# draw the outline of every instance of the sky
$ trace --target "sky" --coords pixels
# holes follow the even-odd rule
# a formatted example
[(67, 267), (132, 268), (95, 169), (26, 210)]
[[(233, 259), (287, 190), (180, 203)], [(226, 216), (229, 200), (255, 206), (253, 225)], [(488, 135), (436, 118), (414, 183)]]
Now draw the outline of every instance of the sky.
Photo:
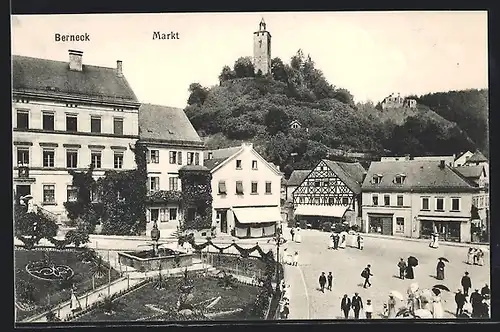
[[(331, 84), (350, 90), (357, 102), (372, 100), (374, 104), (393, 92), (404, 95), (488, 87), (487, 11), (465, 12), (454, 11), (436, 12), (395, 12), (213, 13), (43, 15), (12, 15), (12, 54), (64, 61), (68, 61), (68, 49), (83, 50), (83, 64), (115, 68), (117, 59), (123, 61), (123, 73), (141, 102), (185, 108), (189, 94), (188, 88), (191, 83), (197, 82), (207, 87), (218, 84), (218, 77), (224, 65), (232, 66), (239, 56), (253, 56), (253, 32), (258, 30), (259, 23), (263, 17), (272, 36), (272, 57), (280, 57), (286, 64), (299, 48), (309, 55)], [(55, 33), (64, 34), (89, 34), (90, 42), (55, 42)], [(178, 32), (179, 40), (153, 40), (153, 31)]]

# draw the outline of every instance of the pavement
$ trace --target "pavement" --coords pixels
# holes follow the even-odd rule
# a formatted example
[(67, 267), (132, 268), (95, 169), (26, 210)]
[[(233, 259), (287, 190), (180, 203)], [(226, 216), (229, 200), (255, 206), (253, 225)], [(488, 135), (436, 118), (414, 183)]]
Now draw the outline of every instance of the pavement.
[[(363, 250), (347, 247), (346, 249), (332, 250), (327, 249), (329, 233), (312, 230), (302, 230), (302, 243), (287, 242), (284, 246), (290, 251), (299, 251), (299, 266), (285, 266), (285, 280), (292, 290), (289, 319), (332, 319), (343, 318), (340, 308), (341, 297), (346, 293), (351, 298), (357, 291), (365, 303), (368, 298), (372, 300), (374, 311), (373, 318), (381, 318), (383, 304), (387, 302), (389, 292), (394, 289), (405, 295), (410, 283), (417, 282), (423, 288), (431, 288), (436, 284), (446, 285), (451, 291), (442, 293), (443, 305), (446, 318), (453, 318), (455, 310), (454, 293), (460, 286), (460, 281), (465, 271), (469, 271), (473, 287), (481, 289), (487, 282), (490, 286), (489, 251), (484, 256), (485, 266), (466, 265), (467, 247), (461, 247), (442, 245), (437, 249), (428, 248), (428, 241), (406, 241), (402, 239), (371, 237), (365, 237)], [(415, 280), (402, 280), (398, 278), (397, 264), (401, 256), (404, 260), (411, 255), (417, 257), (420, 263), (414, 270)], [(322, 271), (326, 273), (330, 271), (334, 274), (333, 290), (322, 293), (319, 289), (318, 278)], [(445, 280), (439, 281), (435, 279), (437, 261), (438, 257), (445, 257), (450, 261), (445, 268)], [(364, 290), (360, 273), (367, 264), (371, 264), (371, 270), (374, 275), (371, 279), (372, 286)], [(405, 302), (399, 301), (397, 307), (403, 306)], [(284, 231), (285, 237), (289, 238), (289, 232)]]

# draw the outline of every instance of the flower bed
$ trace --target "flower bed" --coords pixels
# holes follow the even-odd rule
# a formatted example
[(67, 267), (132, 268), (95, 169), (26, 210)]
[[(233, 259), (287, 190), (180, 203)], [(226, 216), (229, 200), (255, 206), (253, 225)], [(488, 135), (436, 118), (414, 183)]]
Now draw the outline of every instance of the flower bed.
[[(61, 303), (69, 300), (71, 293), (69, 288), (73, 283), (76, 287), (75, 294), (80, 295), (92, 290), (92, 276), (95, 272), (94, 266), (93, 262), (84, 263), (81, 254), (86, 249), (69, 249), (61, 250), (38, 248), (31, 250), (16, 248), (14, 251), (15, 281), (17, 310), (16, 320), (19, 321), (55, 307)], [(36, 277), (29, 273), (26, 268), (28, 264), (43, 260), (47, 254), (51, 262), (57, 266), (68, 266), (73, 271), (73, 275), (70, 280), (66, 281), (60, 280), (47, 280)], [(107, 265), (103, 264), (103, 267), (106, 271), (105, 275), (100, 278), (95, 278), (94, 284), (96, 288), (108, 282)], [(31, 294), (33, 301), (33, 305), (27, 305), (21, 294)], [(119, 273), (111, 268), (111, 280), (119, 279)]]

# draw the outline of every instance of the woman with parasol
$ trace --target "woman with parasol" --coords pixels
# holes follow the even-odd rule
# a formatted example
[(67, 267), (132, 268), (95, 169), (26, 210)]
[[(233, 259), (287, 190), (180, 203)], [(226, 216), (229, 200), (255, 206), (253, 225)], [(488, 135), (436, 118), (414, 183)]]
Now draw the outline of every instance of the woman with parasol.
[(387, 316), (389, 319), (397, 317), (396, 316), (396, 312), (397, 314), (396, 307), (396, 302), (395, 295), (397, 296), (401, 296), (397, 292), (393, 291), (394, 292), (389, 293), (389, 298), (387, 304)]
[(410, 256), (407, 260), (406, 277), (408, 279), (414, 279), (414, 274), (413, 267), (419, 266), (418, 265), (418, 261), (414, 256)]
[(436, 267), (436, 279), (439, 280), (444, 280), (445, 276), (444, 272), (445, 268), (445, 263), (443, 262), (448, 261), (448, 260), (443, 257), (440, 257)]

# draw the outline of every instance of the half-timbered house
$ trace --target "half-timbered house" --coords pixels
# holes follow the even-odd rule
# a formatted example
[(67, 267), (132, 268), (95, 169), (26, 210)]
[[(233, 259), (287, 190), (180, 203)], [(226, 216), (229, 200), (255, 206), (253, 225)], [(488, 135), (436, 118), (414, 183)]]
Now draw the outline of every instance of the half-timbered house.
[(319, 162), (297, 188), (293, 191), (293, 196), (294, 214), (296, 221), (303, 220), (313, 228), (320, 228), (324, 222), (338, 223), (346, 220), (351, 226), (356, 223), (357, 217), (361, 217), (361, 185), (366, 172), (360, 163), (349, 163), (332, 161), (324, 159)]

